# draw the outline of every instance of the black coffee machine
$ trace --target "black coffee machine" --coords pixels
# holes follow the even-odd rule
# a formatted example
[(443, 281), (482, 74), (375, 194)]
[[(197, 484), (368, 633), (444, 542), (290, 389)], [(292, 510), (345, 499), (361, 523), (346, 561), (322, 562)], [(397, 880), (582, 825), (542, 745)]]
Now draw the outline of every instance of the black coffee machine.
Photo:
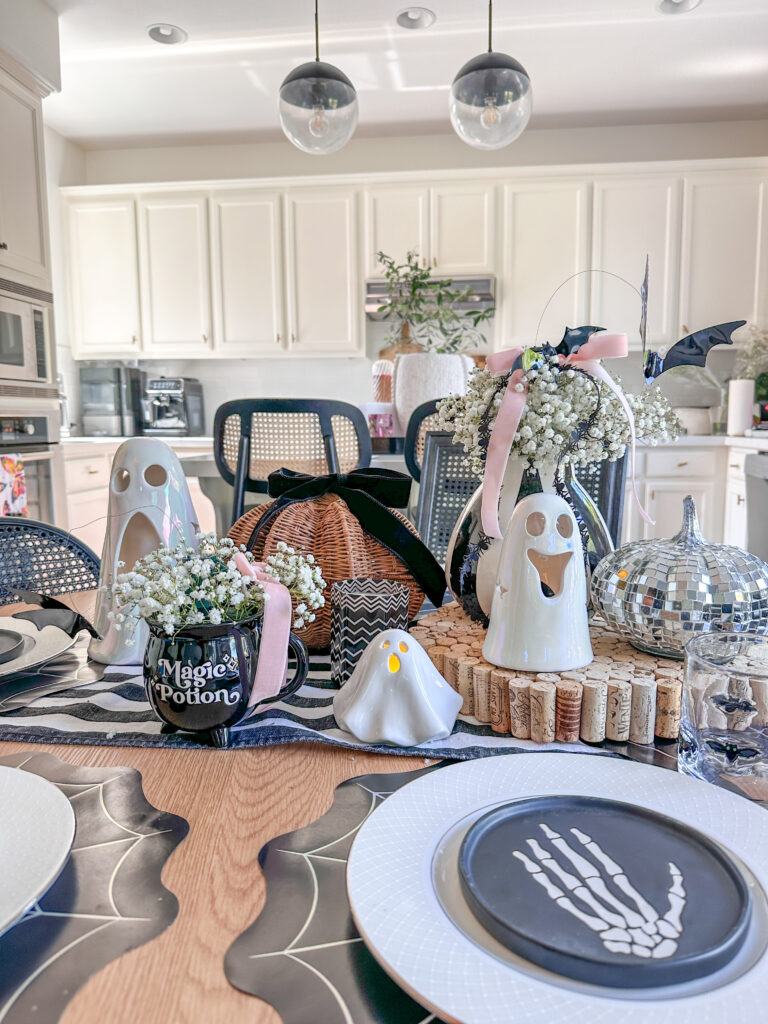
[(195, 378), (169, 378), (161, 377), (146, 379), (142, 405), (144, 417), (143, 424), (144, 434), (152, 436), (203, 436), (205, 423), (202, 384)]

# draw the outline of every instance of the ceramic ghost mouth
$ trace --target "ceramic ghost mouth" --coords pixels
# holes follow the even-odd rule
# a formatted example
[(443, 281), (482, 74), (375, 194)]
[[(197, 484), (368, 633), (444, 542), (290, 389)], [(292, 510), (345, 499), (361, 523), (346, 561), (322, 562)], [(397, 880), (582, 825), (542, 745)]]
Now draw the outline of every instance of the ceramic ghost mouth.
[(535, 549), (527, 549), (527, 555), (531, 563), (537, 571), (543, 596), (547, 598), (553, 598), (559, 596), (563, 589), (564, 575), (566, 567), (572, 556), (572, 552), (568, 551), (552, 555), (544, 554)]

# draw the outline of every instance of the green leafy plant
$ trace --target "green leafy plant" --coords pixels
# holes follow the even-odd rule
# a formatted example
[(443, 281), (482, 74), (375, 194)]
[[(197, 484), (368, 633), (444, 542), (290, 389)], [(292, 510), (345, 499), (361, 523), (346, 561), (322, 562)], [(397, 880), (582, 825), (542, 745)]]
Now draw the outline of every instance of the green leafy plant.
[(389, 291), (387, 302), (379, 308), (391, 325), (387, 340), (394, 342), (408, 338), (428, 352), (455, 353), (475, 348), (486, 340), (479, 325), (491, 319), (496, 311), (493, 307), (482, 310), (464, 310), (456, 308), (472, 294), (471, 288), (453, 289), (451, 280), (432, 278), (430, 268), (420, 267), (416, 251), (409, 251), (405, 263), (400, 264), (382, 252), (377, 252), (377, 259), (383, 268)]

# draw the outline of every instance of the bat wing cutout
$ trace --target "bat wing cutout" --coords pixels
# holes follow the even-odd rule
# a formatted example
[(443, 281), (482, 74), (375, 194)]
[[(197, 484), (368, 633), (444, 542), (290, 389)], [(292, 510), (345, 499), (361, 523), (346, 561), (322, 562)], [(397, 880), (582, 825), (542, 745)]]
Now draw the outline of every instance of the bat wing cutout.
[(663, 358), (657, 352), (648, 352), (644, 369), (646, 379), (653, 380), (668, 370), (680, 366), (689, 365), (704, 366), (709, 352), (714, 346), (722, 344), (732, 344), (731, 336), (734, 331), (744, 325), (746, 321), (742, 320), (707, 327), (685, 337), (672, 346)]

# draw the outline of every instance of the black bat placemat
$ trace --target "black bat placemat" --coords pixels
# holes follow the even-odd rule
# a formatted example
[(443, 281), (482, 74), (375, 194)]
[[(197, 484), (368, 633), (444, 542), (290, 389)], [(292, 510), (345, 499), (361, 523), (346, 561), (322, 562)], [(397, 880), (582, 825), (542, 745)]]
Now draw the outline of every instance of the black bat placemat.
[(161, 872), (169, 856), (189, 832), (187, 820), (155, 809), (144, 796), (139, 772), (129, 767), (96, 768), (76, 767), (47, 754), (23, 752), (0, 759), (0, 765), (14, 766), (52, 781), (69, 799), (76, 817), (76, 836), (70, 857), (54, 885), (18, 923), (0, 937), (0, 1020), (5, 1024), (55, 1024), (68, 1002), (89, 977), (114, 959), (157, 936), (175, 920), (178, 910), (177, 898), (161, 884)]
[(231, 984), (272, 1004), (286, 1024), (429, 1024), (443, 1023), (413, 1000), (380, 968), (358, 934), (350, 913), (346, 889), (346, 862), (354, 838), (367, 817), (391, 792), (440, 765), (405, 773), (365, 775), (339, 784), (332, 807), (324, 816), (306, 827), (266, 843), (258, 857), (267, 881), (267, 901), (258, 919), (230, 946), (225, 959), (225, 973)]

